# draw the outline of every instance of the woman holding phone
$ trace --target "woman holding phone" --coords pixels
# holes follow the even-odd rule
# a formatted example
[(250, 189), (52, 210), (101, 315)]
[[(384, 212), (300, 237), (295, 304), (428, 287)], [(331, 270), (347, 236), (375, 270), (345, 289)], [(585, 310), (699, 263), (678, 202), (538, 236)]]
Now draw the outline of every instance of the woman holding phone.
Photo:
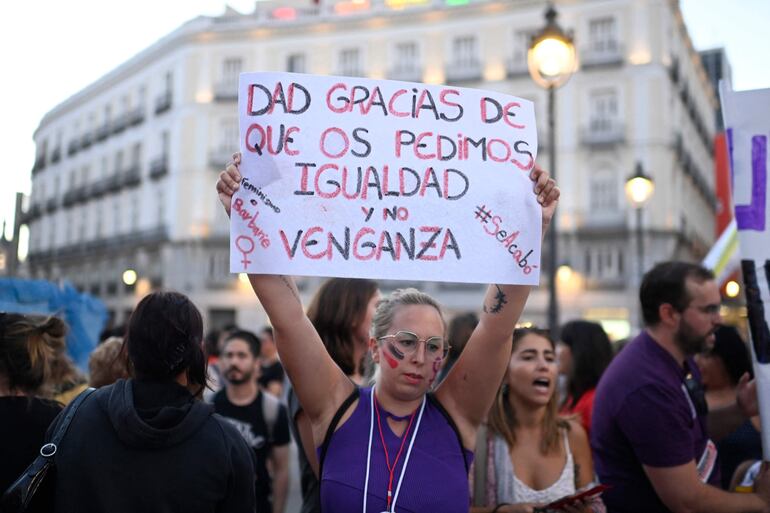
[(602, 501), (596, 496), (582, 500), (566, 500), (558, 509), (545, 506), (591, 488), (594, 474), (588, 438), (578, 419), (567, 420), (559, 417), (556, 393), (556, 384), (558, 373), (554, 343), (542, 329), (516, 329), (513, 336), (513, 348), (509, 359), (507, 373), (498, 391), (494, 405), (490, 411), (486, 433), (479, 437), (477, 454), (483, 455), (474, 463), (474, 506), (471, 513), (529, 513), (554, 510), (570, 513), (600, 513), (605, 511)]

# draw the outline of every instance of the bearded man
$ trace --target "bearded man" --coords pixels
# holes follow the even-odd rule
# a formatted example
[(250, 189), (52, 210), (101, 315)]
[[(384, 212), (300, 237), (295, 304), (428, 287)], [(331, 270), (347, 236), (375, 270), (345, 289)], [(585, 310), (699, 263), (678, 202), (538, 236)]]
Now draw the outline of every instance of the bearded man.
[(258, 512), (283, 513), (288, 489), (288, 465), (290, 436), (286, 408), (273, 396), (266, 392), (261, 392), (257, 382), (260, 374), (260, 340), (253, 332), (238, 330), (229, 334), (225, 340), (220, 357), (220, 365), (226, 382), (225, 387), (216, 394), (212, 400), (216, 412), (234, 425), (256, 454), (256, 499)]
[(681, 262), (666, 262), (657, 265), (644, 276), (640, 289), (640, 299), (645, 329), (617, 355), (600, 380), (595, 397), (591, 439), (596, 471), (602, 483), (610, 485), (603, 497), (609, 513), (725, 512), (770, 511), (770, 473), (764, 472), (757, 481), (756, 494), (732, 494), (717, 488), (719, 481), (716, 447), (709, 437), (719, 438), (715, 431), (724, 432), (735, 421), (756, 411), (756, 389), (744, 375), (739, 388), (736, 406), (724, 411), (709, 414), (700, 380), (700, 375), (692, 357), (713, 342), (714, 332), (721, 323), (719, 287), (710, 271), (697, 265)]

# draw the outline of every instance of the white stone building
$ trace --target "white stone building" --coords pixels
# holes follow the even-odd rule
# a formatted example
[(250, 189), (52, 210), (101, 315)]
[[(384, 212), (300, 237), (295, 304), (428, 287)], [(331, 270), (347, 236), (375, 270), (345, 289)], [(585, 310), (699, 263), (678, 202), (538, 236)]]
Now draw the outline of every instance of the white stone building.
[[(105, 300), (119, 323), (141, 295), (153, 287), (174, 288), (191, 296), (213, 326), (233, 321), (247, 325), (265, 322), (252, 293), (228, 271), (227, 223), (212, 189), (218, 172), (237, 145), (236, 83), (241, 71), (276, 70), (446, 83), (505, 92), (535, 100), (540, 124), (540, 163), (547, 164), (545, 93), (529, 79), (525, 57), (530, 35), (544, 25), (545, 2), (533, 0), (322, 0), (317, 4), (309, 2), (257, 2), (254, 13), (225, 12), (221, 17), (200, 17), (189, 22), (50, 111), (36, 130), (37, 157), (29, 206), (23, 218), (31, 231), (26, 273), (34, 278), (65, 279)], [(635, 218), (622, 189), (638, 160), (657, 183), (655, 193), (643, 212), (645, 267), (668, 258), (700, 259), (712, 243), (714, 210), (712, 142), (717, 99), (691, 43), (676, 0), (564, 0), (556, 3), (560, 25), (573, 31), (579, 60), (577, 73), (557, 93), (558, 178), (563, 192), (559, 215), (559, 261), (570, 266), (573, 274), (560, 273), (561, 320), (584, 317), (600, 320), (618, 337), (636, 324), (638, 270), (634, 240)], [(481, 299), (480, 286), (425, 284), (452, 309), (477, 309)], [(522, 320), (545, 323), (546, 287), (534, 291)], [(136, 270), (138, 283), (127, 287), (121, 277), (126, 269)], [(312, 293), (318, 279), (300, 280), (305, 294)]]

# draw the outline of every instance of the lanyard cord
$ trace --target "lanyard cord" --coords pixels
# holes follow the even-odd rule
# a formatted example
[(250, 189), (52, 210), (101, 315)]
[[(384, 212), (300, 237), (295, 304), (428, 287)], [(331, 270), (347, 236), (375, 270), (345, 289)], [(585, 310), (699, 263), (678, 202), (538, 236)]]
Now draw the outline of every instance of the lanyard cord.
[(415, 416), (417, 409), (409, 416), (409, 422), (403, 435), (400, 447), (395, 459), (392, 468), (389, 462), (389, 454), (387, 446), (385, 442), (382, 427), (381, 418), (378, 405), (378, 401), (375, 400), (374, 403), (379, 432), (385, 455), (386, 462), (386, 466), (389, 472), (387, 495), (387, 508), (389, 511), (392, 497), (392, 487), (394, 472), (397, 466), (397, 463), (401, 455)]
[[(374, 386), (371, 390), (370, 401), (370, 427), (366, 474), (364, 487), (363, 508), (363, 513), (366, 513), (368, 486), (370, 470), (374, 423), (375, 401), (374, 403), (375, 390)], [(423, 398), (419, 414), (417, 418), (417, 423), (411, 439), (409, 447), (407, 451), (392, 506), (391, 512), (395, 512), (396, 503), (414, 442), (421, 422), (425, 406), (425, 395)]]

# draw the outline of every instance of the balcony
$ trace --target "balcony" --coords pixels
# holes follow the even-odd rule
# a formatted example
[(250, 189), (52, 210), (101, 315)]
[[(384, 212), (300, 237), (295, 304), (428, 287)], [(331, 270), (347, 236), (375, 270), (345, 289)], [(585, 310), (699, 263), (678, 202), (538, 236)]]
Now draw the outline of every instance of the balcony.
[(596, 68), (613, 67), (622, 66), (624, 63), (623, 47), (615, 41), (606, 41), (601, 48), (584, 48), (581, 52), (580, 58), (581, 68), (584, 70)]
[(168, 173), (169, 169), (168, 162), (168, 158), (165, 154), (153, 160), (150, 165), (150, 171), (149, 169), (150, 178), (154, 180), (158, 180)]
[(58, 163), (61, 159), (61, 147), (56, 147), (53, 151), (51, 155), (51, 163), (53, 164)]
[(93, 133), (89, 131), (87, 131), (81, 136), (80, 145), (81, 149), (86, 149), (90, 147), (93, 141)]
[(130, 126), (136, 126), (142, 123), (145, 119), (145, 106), (139, 106), (132, 110), (127, 113), (127, 121)]
[(451, 63), (446, 65), (446, 80), (447, 84), (452, 84), (472, 82), (476, 82), (482, 80), (482, 66), (480, 61), (474, 61), (458, 63)]
[(621, 122), (611, 119), (597, 119), (591, 121), (589, 125), (582, 130), (581, 137), (581, 143), (588, 146), (593, 147), (611, 146), (617, 144), (625, 142), (625, 127)]
[(410, 66), (406, 65), (399, 66), (396, 66), (387, 71), (387, 78), (391, 80), (396, 80), (412, 82), (422, 82), (423, 76), (423, 72), (422, 68), (415, 65)]
[(172, 101), (172, 95), (171, 91), (166, 91), (157, 97), (155, 103), (155, 107), (154, 111), (157, 116), (171, 109)]
[(116, 134), (120, 133), (124, 131), (128, 125), (128, 115), (129, 114), (125, 113), (118, 116), (112, 121), (110, 125), (110, 129), (112, 134)]
[(139, 164), (134, 164), (129, 168), (125, 170), (122, 174), (122, 182), (123, 186), (128, 187), (133, 187), (138, 186), (141, 182), (141, 168)]
[(50, 214), (51, 213), (55, 212), (59, 207), (59, 202), (58, 198), (54, 197), (49, 199), (46, 202), (46, 212)]
[(37, 157), (33, 165), (32, 172), (33, 175), (39, 172), (44, 170), (46, 166), (46, 155), (42, 154), (38, 156)]
[(228, 102), (237, 101), (238, 97), (238, 84), (237, 80), (225, 80), (216, 84), (214, 90), (214, 100), (218, 102)]
[(529, 69), (526, 55), (518, 54), (506, 61), (506, 73), (508, 78), (514, 78), (529, 77)]
[(32, 222), (41, 217), (43, 210), (40, 203), (36, 203), (33, 205), (31, 205), (27, 212), (23, 214), (20, 222), (23, 224), (28, 224)]
[(110, 193), (119, 191), (121, 189), (122, 185), (121, 177), (118, 174), (114, 174), (102, 180), (104, 181), (104, 186), (105, 192)]
[(90, 185), (89, 191), (89, 195), (94, 198), (98, 198), (104, 195), (107, 191), (107, 187), (106, 180), (99, 180)]
[(50, 261), (58, 261), (66, 259), (78, 259), (98, 253), (107, 254), (115, 254), (142, 246), (152, 246), (161, 244), (169, 240), (167, 227), (159, 227), (154, 229), (143, 230), (121, 235), (101, 238), (83, 243), (77, 243), (41, 251), (30, 252), (28, 258), (30, 262), (38, 264)]
[(109, 121), (105, 121), (105, 123), (98, 127), (95, 132), (95, 138), (97, 142), (105, 140), (110, 134), (111, 127)]
[(62, 201), (62, 207), (68, 208), (74, 205), (77, 201), (77, 189), (71, 189), (64, 194)]
[(80, 148), (80, 141), (77, 137), (68, 143), (68, 148), (67, 152), (68, 156), (71, 156), (77, 153)]
[(217, 170), (223, 169), (227, 162), (232, 160), (232, 154), (238, 151), (237, 147), (235, 148), (219, 148), (210, 150), (208, 158), (209, 166)]

